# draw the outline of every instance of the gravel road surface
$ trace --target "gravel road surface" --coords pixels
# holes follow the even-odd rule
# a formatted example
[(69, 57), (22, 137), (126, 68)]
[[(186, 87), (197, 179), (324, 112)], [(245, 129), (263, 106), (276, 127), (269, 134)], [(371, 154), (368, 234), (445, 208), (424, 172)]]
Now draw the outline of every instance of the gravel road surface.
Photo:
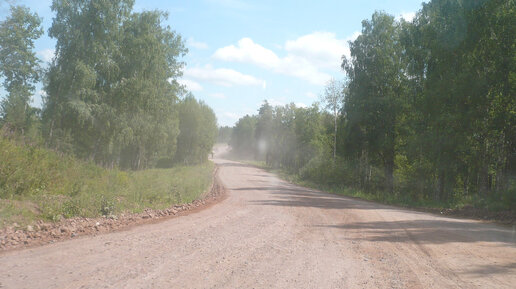
[(72, 240), (21, 250), (0, 253), (0, 288), (516, 288), (516, 235), (514, 227), (506, 227), (469, 220), (447, 218), (323, 193), (289, 184), (272, 174), (251, 166), (216, 157), (222, 183), (226, 186), (228, 196), (222, 202), (196, 213), (122, 231), (95, 236), (87, 236)]

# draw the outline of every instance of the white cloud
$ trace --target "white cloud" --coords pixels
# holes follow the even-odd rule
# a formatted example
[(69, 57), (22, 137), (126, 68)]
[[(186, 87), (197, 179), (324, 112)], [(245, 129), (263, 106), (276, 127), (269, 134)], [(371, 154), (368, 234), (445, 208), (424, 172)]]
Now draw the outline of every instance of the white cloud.
[(46, 97), (47, 95), (46, 91), (44, 90), (39, 90), (37, 93), (38, 96), (42, 97)]
[(401, 12), (396, 18), (398, 21), (402, 19), (402, 18), (409, 22), (410, 22), (415, 18), (416, 14), (416, 12)]
[(310, 60), (315, 66), (320, 67), (332, 68), (336, 66), (340, 68), (340, 64), (342, 55), (349, 55), (349, 50), (346, 39), (337, 39), (336, 34), (328, 32), (316, 32), (314, 33), (302, 36), (294, 40), (287, 41), (285, 45), (285, 50), (294, 55)]
[(220, 99), (224, 99), (227, 98), (225, 94), (221, 93), (213, 93), (209, 95), (212, 96), (214, 98)]
[(184, 78), (196, 81), (205, 81), (213, 83), (219, 85), (223, 86), (230, 87), (237, 85), (248, 86), (262, 86), (264, 89), (266, 86), (266, 82), (253, 76), (244, 74), (234, 70), (230, 69), (223, 68), (215, 69), (208, 65), (203, 67), (187, 68), (184, 72)]
[(330, 76), (327, 74), (319, 71), (305, 59), (292, 55), (288, 55), (283, 58), (279, 58), (273, 51), (253, 42), (253, 40), (249, 38), (244, 38), (239, 41), (238, 42), (237, 46), (233, 45), (228, 46), (218, 49), (213, 56), (215, 58), (220, 60), (245, 63), (248, 63), (283, 74), (294, 76), (311, 82), (315, 84), (323, 84)]
[(286, 53), (286, 57), (280, 57), (274, 52), (256, 43), (250, 38), (243, 38), (238, 41), (237, 45), (230, 45), (219, 49), (214, 53), (213, 57), (219, 60), (245, 63), (249, 63), (282, 74), (293, 76), (310, 82), (317, 85), (324, 85), (327, 80), (331, 77), (329, 73), (324, 71), (339, 71), (342, 55), (349, 56), (348, 40), (353, 40), (360, 34), (357, 32), (347, 39), (338, 39), (335, 33), (325, 32), (314, 32), (314, 33), (302, 36), (294, 40), (287, 41), (283, 48)]
[(246, 109), (244, 109), (245, 111), (234, 112), (226, 111), (219, 111), (216, 113), (217, 117), (218, 125), (225, 126), (233, 126), (239, 119), (247, 114), (253, 114), (254, 112), (255, 111), (250, 111)]
[(186, 89), (192, 92), (198, 91), (202, 91), (203, 89), (203, 88), (198, 82), (188, 79), (180, 79), (176, 81), (187, 88)]
[(238, 120), (242, 115), (243, 117), (243, 115), (235, 113), (228, 112), (224, 112), (222, 115), (227, 118), (233, 120)]
[(309, 107), (305, 104), (300, 102), (296, 102), (298, 103), (295, 103), (296, 107), (305, 108)]
[(52, 60), (55, 54), (55, 50), (53, 49), (43, 49), (45, 50), (38, 51), (37, 54), (44, 62), (50, 63)]
[(266, 100), (268, 101), (267, 102), (272, 106), (284, 106), (285, 104), (286, 103), (282, 101), (277, 99), (271, 98)]
[(214, 55), (215, 58), (220, 60), (238, 62), (250, 63), (266, 68), (277, 68), (280, 64), (280, 59), (273, 51), (269, 50), (258, 44), (254, 43), (252, 39), (248, 38), (243, 38), (239, 40), (237, 46), (232, 45), (221, 48), (216, 51)]
[(312, 62), (309, 59), (295, 55), (289, 55), (282, 59), (282, 65), (277, 68), (276, 71), (283, 74), (289, 75), (308, 81), (313, 84), (318, 85), (323, 85), (331, 77), (328, 73), (320, 71), (320, 69)]
[(191, 47), (202, 50), (204, 49), (208, 49), (209, 47), (206, 43), (197, 41), (193, 38), (189, 38), (186, 43), (188, 47)]
[(45, 91), (42, 89), (41, 89), (37, 91), (34, 96), (31, 100), (31, 105), (37, 107), (41, 108), (44, 100), (47, 95)]
[(305, 95), (310, 98), (314, 98), (314, 99), (318, 97), (315, 93), (311, 92), (306, 92), (306, 93)]

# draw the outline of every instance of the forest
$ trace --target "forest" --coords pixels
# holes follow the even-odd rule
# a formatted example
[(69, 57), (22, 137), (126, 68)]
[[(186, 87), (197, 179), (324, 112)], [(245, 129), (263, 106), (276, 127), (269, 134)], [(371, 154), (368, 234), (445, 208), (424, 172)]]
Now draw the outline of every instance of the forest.
[(321, 95), (320, 102), (306, 108), (289, 105), (272, 107), (266, 100), (255, 115), (247, 115), (239, 119), (232, 131), (230, 142), (235, 154), (264, 161), (268, 167), (280, 169), (303, 180), (325, 187), (349, 188), (377, 196), (377, 199), (396, 199), (408, 203), (435, 203), (456, 206), (472, 205), (495, 210), (516, 208), (516, 4), (513, 0), (479, 0), (471, 1), (433, 0), (423, 4), (413, 20), (409, 22), (382, 12), (375, 12), (371, 18), (363, 21), (360, 36), (350, 43), (351, 58), (342, 57), (341, 67), (346, 76), (341, 80), (330, 80)]
[[(177, 82), (185, 64), (180, 60), (188, 51), (181, 36), (163, 23), (169, 15), (160, 10), (133, 12), (134, 0), (54, 0), (51, 7), (55, 15), (47, 34), (56, 41), (55, 55), (48, 67), (43, 65), (34, 52), (34, 42), (43, 34), (42, 19), (34, 12), (23, 6), (11, 6), (10, 14), (0, 24), (0, 74), (6, 94), (0, 104), (0, 122), (2, 137), (19, 138), (24, 142), (45, 147), (84, 160), (91, 161), (106, 168), (117, 168), (135, 170), (157, 167), (170, 167), (175, 164), (197, 164), (205, 162), (217, 137), (217, 120), (211, 108), (196, 98)], [(31, 107), (31, 99), (35, 92), (35, 84), (40, 81), (44, 83), (45, 96), (42, 108)]]
[[(213, 110), (178, 83), (185, 65), (181, 59), (188, 51), (180, 34), (163, 24), (169, 15), (159, 10), (134, 12), (132, 0), (53, 0), (51, 8), (55, 15), (47, 34), (56, 41), (55, 55), (48, 67), (44, 66), (34, 53), (34, 42), (44, 34), (41, 18), (25, 6), (12, 6), (9, 17), (0, 22), (0, 74), (6, 94), (0, 103), (1, 136), (31, 146), (44, 148), (110, 169), (114, 168), (133, 171), (205, 163), (216, 140), (230, 143), (236, 155), (250, 156), (314, 184), (357, 190), (385, 198), (459, 205), (470, 204), (497, 209), (516, 207), (516, 8), (515, 0), (433, 0), (423, 4), (413, 20), (407, 21), (379, 11), (363, 22), (360, 35), (349, 43), (351, 57), (343, 57), (340, 64), (344, 78), (330, 80), (321, 94), (320, 101), (308, 107), (297, 107), (293, 104), (272, 107), (266, 100), (256, 114), (242, 117), (234, 127), (217, 128), (217, 120)], [(37, 82), (43, 82), (46, 95), (41, 108), (30, 106)], [(4, 167), (0, 173), (7, 177), (15, 171), (16, 167)], [(4, 180), (0, 185), (7, 188), (8, 181)]]
[[(0, 22), (0, 76), (5, 93), (0, 102), (0, 229), (12, 225), (26, 227), (38, 221), (58, 221), (65, 218), (111, 216), (165, 208), (198, 199), (212, 186), (214, 165), (207, 160), (218, 135), (216, 116), (211, 108), (178, 83), (185, 65), (182, 59), (188, 51), (182, 36), (164, 24), (168, 14), (160, 10), (133, 12), (134, 0), (53, 0), (51, 9), (54, 14), (48, 34), (56, 43), (54, 56), (50, 63), (43, 63), (35, 54), (35, 43), (45, 32), (42, 27), (42, 18), (25, 6), (11, 6), (9, 15)], [(38, 83), (43, 83), (44, 98), (42, 107), (30, 106)]]

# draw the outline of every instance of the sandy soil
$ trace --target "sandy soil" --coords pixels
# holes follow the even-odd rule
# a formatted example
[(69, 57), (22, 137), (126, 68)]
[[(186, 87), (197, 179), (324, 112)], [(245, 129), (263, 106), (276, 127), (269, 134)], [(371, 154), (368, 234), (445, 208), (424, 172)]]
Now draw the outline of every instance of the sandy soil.
[(227, 190), (227, 198), (218, 204), (196, 213), (113, 233), (79, 238), (29, 249), (0, 253), (0, 287), (7, 288), (513, 288), (516, 283), (516, 235), (514, 227), (505, 227), (468, 220), (459, 220), (351, 199), (323, 193), (289, 184), (262, 170), (244, 164), (216, 158), (220, 177)]

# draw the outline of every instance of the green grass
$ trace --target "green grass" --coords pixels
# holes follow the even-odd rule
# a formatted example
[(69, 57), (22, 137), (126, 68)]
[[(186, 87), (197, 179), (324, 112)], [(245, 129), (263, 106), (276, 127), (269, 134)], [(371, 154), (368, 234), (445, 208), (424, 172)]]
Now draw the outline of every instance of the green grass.
[(43, 148), (22, 145), (0, 136), (0, 228), (15, 223), (21, 226), (32, 223), (37, 220), (55, 220), (77, 216), (90, 217), (128, 212), (140, 212), (146, 208), (157, 209), (164, 209), (174, 204), (190, 202), (200, 197), (211, 185), (214, 166), (212, 162), (194, 166), (182, 166), (169, 169), (153, 169), (129, 172), (112, 169), (105, 169), (90, 162), (81, 161), (69, 156), (61, 155)]
[(240, 161), (263, 169), (276, 174), (282, 179), (301, 186), (319, 190), (338, 195), (353, 197), (385, 204), (411, 208), (428, 209), (436, 209), (441, 210), (446, 209), (459, 210), (468, 207), (472, 207), (486, 210), (491, 212), (504, 211), (509, 211), (514, 210), (514, 199), (504, 200), (489, 198), (480, 198), (477, 196), (463, 196), (447, 201), (438, 201), (430, 199), (413, 199), (409, 194), (397, 193), (389, 194), (380, 192), (374, 193), (365, 191), (350, 187), (334, 185), (329, 185), (305, 180), (298, 175), (282, 169), (271, 168), (262, 161), (250, 160), (240, 160)]

